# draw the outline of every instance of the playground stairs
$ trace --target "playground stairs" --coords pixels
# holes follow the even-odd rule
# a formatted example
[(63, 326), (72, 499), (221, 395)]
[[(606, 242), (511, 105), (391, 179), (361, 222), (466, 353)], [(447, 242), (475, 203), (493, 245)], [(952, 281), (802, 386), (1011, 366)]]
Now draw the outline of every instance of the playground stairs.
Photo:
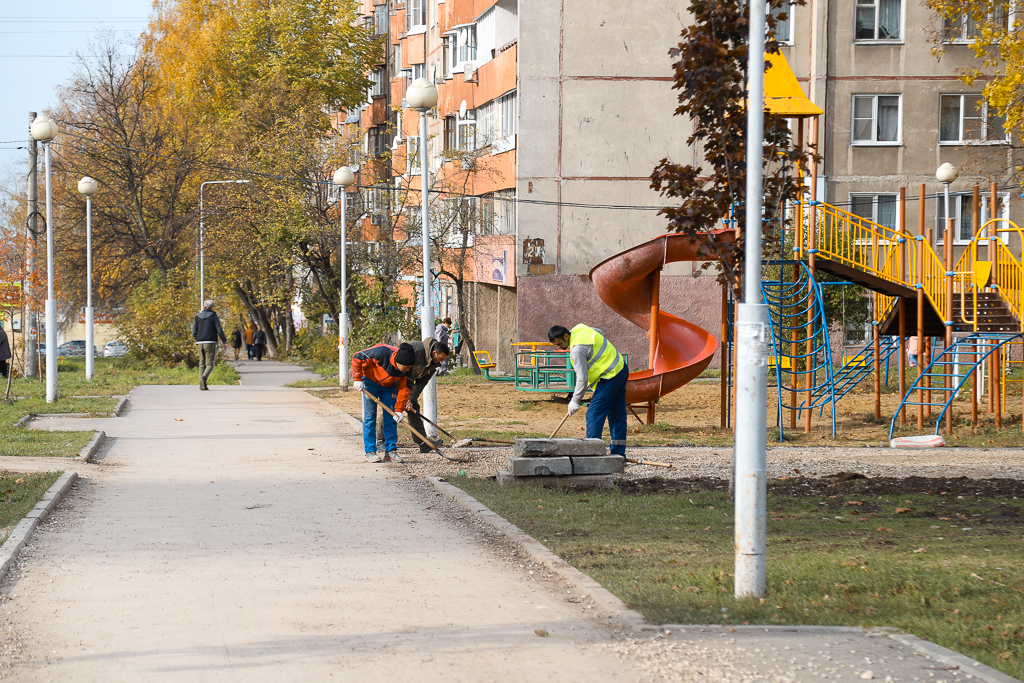
[[(874, 345), (873, 341), (867, 344), (834, 373), (833, 377), (835, 400), (839, 400), (853, 389), (873, 372), (874, 366)], [(888, 363), (890, 357), (897, 353), (899, 349), (899, 338), (886, 336), (879, 339), (879, 365)], [(813, 397), (816, 401), (827, 392), (828, 387), (820, 387), (815, 390)]]
[(935, 419), (935, 433), (938, 433), (945, 415), (959, 391), (970, 378), (974, 369), (998, 349), (1020, 337), (1019, 332), (977, 332), (954, 339), (951, 345), (936, 352), (933, 359), (925, 369), (915, 380), (901, 402), (891, 421), (889, 438), (892, 439), (900, 412), (905, 406), (926, 406), (932, 408), (931, 412)]

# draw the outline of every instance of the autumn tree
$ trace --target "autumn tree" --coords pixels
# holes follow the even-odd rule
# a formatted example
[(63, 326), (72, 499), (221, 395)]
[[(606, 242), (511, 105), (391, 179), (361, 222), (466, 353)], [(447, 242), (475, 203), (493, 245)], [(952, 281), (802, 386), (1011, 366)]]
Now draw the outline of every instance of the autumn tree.
[[(691, 0), (688, 8), (694, 22), (682, 31), (680, 43), (668, 52), (675, 59), (673, 88), (679, 91), (676, 115), (688, 118), (693, 130), (686, 143), (697, 150), (703, 162), (682, 165), (665, 158), (652, 173), (652, 187), (678, 203), (659, 212), (669, 218), (669, 230), (698, 238), (705, 247), (702, 257), (720, 268), (720, 277), (740, 296), (743, 241), (717, 237), (712, 232), (730, 224), (743, 234), (746, 173), (746, 121), (749, 17), (748, 3), (743, 0)], [(793, 169), (797, 164), (807, 167), (809, 153), (794, 148), (786, 119), (765, 115), (762, 161), (765, 176), (763, 200), (766, 215), (774, 216), (786, 202), (796, 200), (803, 191), (803, 184)], [(764, 251), (766, 258), (782, 256), (782, 238), (776, 221), (765, 222)], [(769, 0), (767, 53), (778, 53), (778, 44), (773, 38), (775, 24), (789, 0)]]

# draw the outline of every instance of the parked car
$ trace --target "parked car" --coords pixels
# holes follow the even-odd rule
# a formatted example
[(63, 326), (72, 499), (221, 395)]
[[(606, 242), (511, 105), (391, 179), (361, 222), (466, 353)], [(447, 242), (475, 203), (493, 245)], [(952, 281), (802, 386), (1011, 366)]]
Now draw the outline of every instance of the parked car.
[(114, 340), (106, 343), (103, 348), (102, 353), (102, 357), (119, 357), (127, 355), (128, 348), (123, 342)]
[(75, 356), (79, 356), (84, 357), (86, 353), (86, 344), (85, 340), (74, 340), (63, 343), (57, 347), (57, 355), (66, 357)]

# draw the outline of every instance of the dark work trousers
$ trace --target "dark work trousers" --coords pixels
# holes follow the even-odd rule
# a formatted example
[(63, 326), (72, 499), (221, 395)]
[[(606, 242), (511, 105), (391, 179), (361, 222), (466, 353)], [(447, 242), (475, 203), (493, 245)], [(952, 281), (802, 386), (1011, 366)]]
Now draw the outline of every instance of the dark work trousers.
[(261, 361), (262, 359), (264, 344), (253, 344), (253, 351), (256, 361)]
[(605, 421), (607, 417), (611, 438), (610, 454), (625, 456), (627, 432), (626, 385), (629, 373), (628, 367), (624, 366), (621, 371), (611, 378), (599, 380), (593, 391), (586, 414), (586, 438), (602, 438)]

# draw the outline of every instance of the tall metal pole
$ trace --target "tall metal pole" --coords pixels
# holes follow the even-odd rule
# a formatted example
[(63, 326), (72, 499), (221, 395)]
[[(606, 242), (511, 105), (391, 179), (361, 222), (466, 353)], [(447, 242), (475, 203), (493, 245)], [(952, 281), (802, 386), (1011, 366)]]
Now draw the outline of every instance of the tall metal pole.
[(339, 318), (338, 322), (339, 330), (339, 382), (341, 391), (347, 391), (349, 382), (348, 347), (347, 283), (347, 233), (346, 206), (347, 200), (345, 188), (340, 186), (340, 253)]
[(95, 353), (94, 338), (94, 313), (92, 291), (92, 260), (91, 237), (91, 197), (86, 196), (87, 210), (86, 234), (87, 240), (87, 305), (85, 310), (86, 328), (86, 380), (92, 380), (94, 375), (94, 357)]
[[(421, 338), (432, 337), (434, 319), (431, 298), (430, 246), (429, 239), (429, 183), (427, 153), (427, 109), (419, 110), (420, 118), (420, 172), (422, 207), (421, 212), (423, 259), (423, 300), (421, 318)], [(437, 423), (436, 380), (435, 375), (422, 392), (422, 409), (429, 420)], [(427, 423), (427, 436), (436, 438), (437, 432), (435, 426)]]
[[(27, 320), (23, 320), (23, 335), (24, 373), (26, 377), (38, 377), (38, 365), (37, 343), (38, 335), (38, 319), (35, 301), (34, 280), (37, 261), (38, 207), (38, 163), (37, 140), (29, 136), (29, 161), (27, 195), (28, 220), (26, 227), (26, 257), (25, 280), (23, 291), (26, 302)], [(37, 112), (29, 112), (30, 123), (35, 120)]]
[(735, 451), (735, 574), (734, 593), (736, 597), (762, 597), (765, 593), (766, 575), (766, 416), (768, 307), (762, 303), (760, 294), (763, 186), (762, 171), (765, 19), (765, 0), (750, 0), (747, 127), (746, 146), (746, 174), (744, 245), (744, 302), (739, 304), (736, 328), (737, 350), (736, 381), (737, 385)]
[(58, 391), (56, 333), (57, 326), (54, 287), (53, 254), (53, 224), (52, 201), (51, 166), (51, 142), (44, 142), (46, 209), (47, 286), (47, 298), (45, 304), (46, 344), (46, 403), (52, 403), (56, 401)]

